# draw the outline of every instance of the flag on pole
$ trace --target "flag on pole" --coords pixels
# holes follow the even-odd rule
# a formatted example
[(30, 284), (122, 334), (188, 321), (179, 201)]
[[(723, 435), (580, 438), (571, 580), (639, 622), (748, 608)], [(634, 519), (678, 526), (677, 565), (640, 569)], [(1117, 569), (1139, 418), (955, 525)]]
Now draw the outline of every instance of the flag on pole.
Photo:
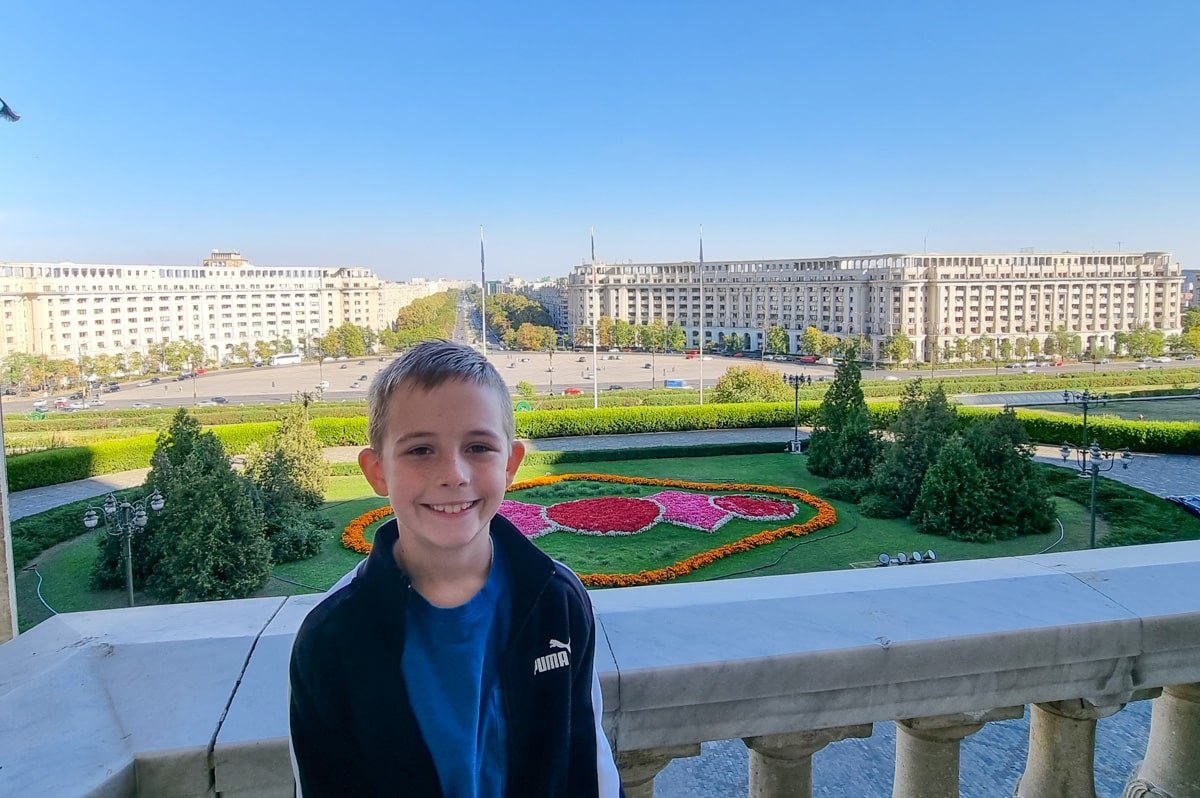
[(3, 99), (0, 99), (0, 117), (4, 118), (12, 122), (17, 122), (21, 117), (13, 111), (10, 106), (7, 105)]

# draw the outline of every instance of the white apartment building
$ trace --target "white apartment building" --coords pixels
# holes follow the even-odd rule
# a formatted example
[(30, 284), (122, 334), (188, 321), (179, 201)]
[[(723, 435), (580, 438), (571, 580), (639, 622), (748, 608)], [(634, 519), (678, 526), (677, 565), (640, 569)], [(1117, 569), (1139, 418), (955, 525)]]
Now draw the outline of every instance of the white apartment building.
[(195, 341), (205, 346), (206, 355), (218, 361), (240, 344), (288, 338), (297, 346), (346, 322), (378, 330), (393, 322), (400, 308), (414, 299), (447, 289), (443, 282), (396, 283), (384, 281), (368, 268), (258, 267), (236, 252), (215, 250), (197, 266), (106, 265), (63, 263), (0, 263), (0, 304), (4, 324), (0, 356), (19, 351), (58, 357), (145, 352), (148, 345), (173, 341)]
[[(1167, 252), (1020, 253), (896, 254), (798, 259), (706, 262), (703, 268), (704, 335), (709, 346), (718, 346), (727, 336), (742, 336), (744, 348), (760, 349), (767, 329), (776, 324), (788, 331), (793, 352), (809, 325), (841, 338), (865, 336), (875, 357), (890, 334), (903, 331), (914, 343), (917, 359), (927, 361), (958, 338), (1037, 339), (1042, 342), (1060, 327), (1080, 336), (1084, 347), (1112, 349), (1114, 334), (1146, 326), (1168, 334), (1180, 333), (1181, 267)], [(576, 266), (568, 277), (569, 328), (590, 325), (599, 314), (641, 325), (657, 319), (683, 326), (690, 346), (699, 346), (701, 290), (697, 263), (601, 264)]]

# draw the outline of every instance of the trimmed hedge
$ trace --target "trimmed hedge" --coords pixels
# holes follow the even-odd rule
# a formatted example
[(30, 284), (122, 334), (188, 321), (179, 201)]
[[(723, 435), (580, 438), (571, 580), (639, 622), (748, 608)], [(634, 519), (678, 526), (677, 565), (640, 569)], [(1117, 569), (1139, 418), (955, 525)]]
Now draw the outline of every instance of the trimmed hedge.
[[(700, 406), (606, 408), (581, 410), (533, 411), (518, 414), (516, 418), (517, 437), (538, 438), (609, 434), (620, 434), (711, 429), (791, 426), (793, 422), (793, 404), (789, 403), (712, 404)], [(807, 402), (801, 405), (801, 424), (809, 423), (819, 403)]]

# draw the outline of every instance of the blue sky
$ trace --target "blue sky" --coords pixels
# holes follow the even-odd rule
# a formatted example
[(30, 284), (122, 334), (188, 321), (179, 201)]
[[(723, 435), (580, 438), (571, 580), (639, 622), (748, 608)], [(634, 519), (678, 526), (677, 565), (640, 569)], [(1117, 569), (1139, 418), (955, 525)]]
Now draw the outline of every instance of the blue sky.
[(1194, 42), (1200, 7), (1195, 2), (977, 3), (963, 2), (394, 4), (390, 3), (114, 2), (10, 2), (0, 16), (4, 39), (0, 94), (24, 118), (0, 126), (0, 260), (194, 264), (212, 248), (237, 248), (256, 264), (367, 265), (392, 278), (477, 275), (479, 224), (487, 228), (489, 276), (561, 274), (588, 255), (588, 228), (596, 227), (597, 256), (614, 262), (694, 259), (698, 225), (704, 224), (706, 258), (765, 258), (921, 250), (927, 235), (929, 251), (1153, 249), (1172, 250), (1187, 269), (1200, 265), (1200, 53)]

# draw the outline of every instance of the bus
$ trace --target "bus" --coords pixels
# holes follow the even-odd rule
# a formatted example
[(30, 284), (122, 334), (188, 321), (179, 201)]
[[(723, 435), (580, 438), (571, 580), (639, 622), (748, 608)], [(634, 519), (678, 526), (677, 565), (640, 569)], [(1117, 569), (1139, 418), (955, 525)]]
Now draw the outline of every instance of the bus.
[(270, 365), (292, 365), (301, 363), (302, 354), (298, 352), (275, 354), (270, 359)]

